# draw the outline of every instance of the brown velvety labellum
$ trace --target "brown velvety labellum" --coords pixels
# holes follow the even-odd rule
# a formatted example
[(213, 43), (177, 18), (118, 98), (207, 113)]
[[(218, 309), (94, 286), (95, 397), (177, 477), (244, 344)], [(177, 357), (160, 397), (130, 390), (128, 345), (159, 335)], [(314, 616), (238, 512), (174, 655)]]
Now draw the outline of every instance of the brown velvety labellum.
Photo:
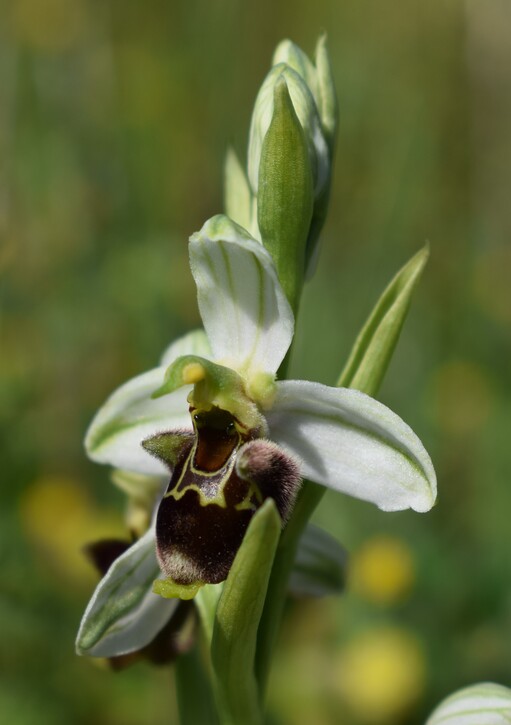
[(196, 434), (195, 441), (189, 453), (180, 460), (175, 468), (166, 493), (159, 506), (156, 525), (157, 554), (162, 571), (177, 583), (186, 584), (197, 582), (217, 583), (225, 579), (253, 514), (261, 503), (261, 497), (251, 484), (239, 477), (235, 470), (236, 453), (249, 437), (242, 436), (237, 429), (233, 417), (227, 412), (215, 408), (210, 411), (192, 412)]

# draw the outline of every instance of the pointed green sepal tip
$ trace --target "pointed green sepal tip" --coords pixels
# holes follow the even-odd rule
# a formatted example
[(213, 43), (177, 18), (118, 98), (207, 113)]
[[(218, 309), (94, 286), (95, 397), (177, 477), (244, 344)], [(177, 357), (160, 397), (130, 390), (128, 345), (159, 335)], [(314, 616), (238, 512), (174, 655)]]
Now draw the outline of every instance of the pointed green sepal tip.
[(172, 599), (176, 598), (184, 600), (189, 600), (194, 598), (200, 589), (204, 586), (205, 582), (196, 582), (189, 584), (178, 584), (169, 578), (167, 579), (158, 579), (153, 582), (152, 592), (166, 599)]
[(418, 283), (429, 256), (429, 244), (427, 244), (410, 259), (393, 278), (377, 302), (356, 340), (344, 369), (337, 383), (338, 387), (348, 387), (357, 389), (371, 396), (375, 395), (386, 371), (408, 312), (412, 295)]

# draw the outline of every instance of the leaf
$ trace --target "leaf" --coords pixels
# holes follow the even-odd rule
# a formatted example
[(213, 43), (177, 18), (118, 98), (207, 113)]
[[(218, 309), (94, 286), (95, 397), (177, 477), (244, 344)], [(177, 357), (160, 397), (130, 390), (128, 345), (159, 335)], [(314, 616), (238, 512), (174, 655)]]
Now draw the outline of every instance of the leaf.
[(359, 389), (369, 395), (374, 395), (378, 390), (389, 363), (409, 308), (411, 297), (429, 257), (429, 246), (426, 245), (399, 271), (382, 294), (354, 344), (350, 356), (338, 381), (337, 386)]
[(427, 721), (425, 725), (509, 725), (511, 721), (511, 690), (506, 687), (492, 683), (479, 683), (460, 690), (446, 698), (435, 710)]
[(258, 627), (265, 599), (268, 582), (281, 529), (281, 521), (272, 499), (267, 499), (252, 519), (224, 586), (217, 608), (211, 651), (216, 676), (218, 701), (226, 723), (254, 725), (261, 723), (257, 685), (254, 673), (254, 662)]
[(166, 600), (151, 592), (152, 583), (160, 574), (155, 552), (154, 530), (151, 529), (114, 562), (98, 585), (83, 616), (77, 637), (76, 648), (78, 654), (102, 657), (111, 657), (139, 650), (150, 642), (168, 621), (177, 606), (178, 600)]
[(347, 553), (335, 538), (316, 526), (309, 524), (301, 536), (289, 582), (289, 592), (293, 595), (299, 597), (320, 597), (339, 593), (344, 588)]

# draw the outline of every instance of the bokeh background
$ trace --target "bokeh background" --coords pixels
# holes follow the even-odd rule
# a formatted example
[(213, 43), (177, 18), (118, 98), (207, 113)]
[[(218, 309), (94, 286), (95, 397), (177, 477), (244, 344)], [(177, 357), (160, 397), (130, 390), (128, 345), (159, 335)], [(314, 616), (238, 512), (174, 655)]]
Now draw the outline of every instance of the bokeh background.
[(340, 102), (341, 120), (332, 203), (317, 274), (306, 290), (297, 338), (294, 374), (334, 382), (356, 333), (390, 276), (428, 239), (433, 252), (379, 398), (410, 422), (430, 450), (438, 471), (440, 499), (431, 514), (384, 514), (369, 505), (327, 494), (314, 518), (346, 545), (351, 554), (348, 589), (344, 597), (291, 606), (273, 676), (270, 699), (275, 723), (285, 725), (419, 725), (437, 702), (455, 688), (484, 679), (511, 685), (511, 596), (509, 586), (511, 484), (511, 354), (511, 7), (508, 0), (342, 0), (291, 1), (195, 0), (2, 0), (0, 10), (0, 373), (1, 476), (0, 537), (0, 710), (2, 721), (18, 725), (54, 724), (143, 725), (176, 722), (172, 672), (139, 665), (119, 675), (74, 654), (73, 639), (96, 577), (80, 555), (80, 545), (99, 536), (122, 534), (123, 497), (110, 483), (108, 471), (87, 461), (82, 449), (83, 432), (97, 407), (118, 384), (153, 365), (170, 340), (199, 322), (187, 257), (187, 237), (222, 207), (222, 164), (229, 143), (244, 155), (252, 104), (278, 40), (288, 36), (311, 53), (320, 30), (327, 30)]

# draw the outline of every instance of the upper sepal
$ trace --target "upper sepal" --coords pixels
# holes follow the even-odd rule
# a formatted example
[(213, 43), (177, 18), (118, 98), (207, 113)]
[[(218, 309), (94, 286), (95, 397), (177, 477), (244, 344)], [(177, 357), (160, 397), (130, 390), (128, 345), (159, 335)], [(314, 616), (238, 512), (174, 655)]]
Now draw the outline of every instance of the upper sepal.
[(271, 256), (262, 245), (251, 237), (248, 232), (224, 215), (218, 215), (206, 222), (202, 229), (190, 238), (190, 260), (192, 272), (197, 286), (198, 304), (214, 357), (219, 362), (234, 369), (248, 379), (261, 373), (275, 374), (290, 345), (294, 330), (294, 319), (292, 311), (279, 282)]

